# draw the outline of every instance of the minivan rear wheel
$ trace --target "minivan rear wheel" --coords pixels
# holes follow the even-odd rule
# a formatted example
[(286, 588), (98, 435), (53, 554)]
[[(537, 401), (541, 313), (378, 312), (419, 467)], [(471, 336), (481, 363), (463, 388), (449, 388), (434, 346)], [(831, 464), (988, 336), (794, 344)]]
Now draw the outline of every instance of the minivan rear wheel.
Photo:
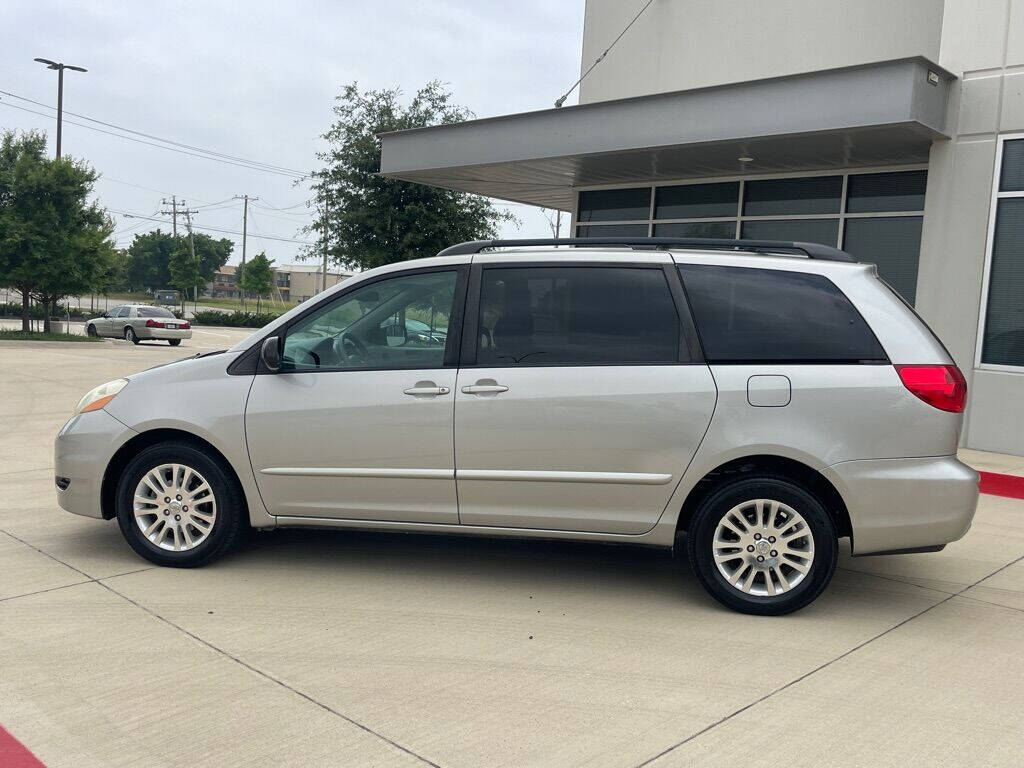
[(147, 447), (127, 465), (118, 483), (116, 514), (121, 531), (132, 548), (145, 559), (162, 566), (193, 567), (207, 563), (231, 550), (240, 542), (247, 530), (244, 519), (245, 507), (242, 492), (235, 478), (219, 459), (197, 445), (182, 441), (171, 441)]
[(786, 477), (758, 476), (735, 480), (711, 493), (701, 502), (692, 519), (687, 534), (687, 549), (692, 568), (707, 591), (723, 605), (745, 613), (764, 615), (783, 615), (804, 607), (820, 595), (832, 578), (838, 558), (837, 533), (831, 517), (815, 496)]

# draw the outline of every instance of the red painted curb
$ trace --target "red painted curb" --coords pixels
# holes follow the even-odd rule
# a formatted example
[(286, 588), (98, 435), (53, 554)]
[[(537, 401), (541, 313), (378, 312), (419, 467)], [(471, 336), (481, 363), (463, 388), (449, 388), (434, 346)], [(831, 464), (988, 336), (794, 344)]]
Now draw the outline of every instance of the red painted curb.
[(0, 765), (4, 768), (45, 768), (44, 764), (40, 761), (23, 745), (0, 724)]
[(980, 493), (1010, 498), (1024, 499), (1024, 477), (999, 473), (980, 471)]

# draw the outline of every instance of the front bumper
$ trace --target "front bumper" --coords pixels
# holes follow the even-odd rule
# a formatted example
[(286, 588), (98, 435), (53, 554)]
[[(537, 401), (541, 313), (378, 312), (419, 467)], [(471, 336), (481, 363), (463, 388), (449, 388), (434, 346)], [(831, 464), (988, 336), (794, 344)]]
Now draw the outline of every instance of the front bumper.
[(151, 328), (143, 327), (136, 330), (139, 339), (156, 339), (160, 340), (175, 339), (189, 339), (193, 336), (191, 328), (185, 329)]
[(858, 555), (904, 550), (938, 548), (965, 535), (971, 525), (978, 501), (978, 473), (952, 456), (852, 461), (839, 463), (827, 468), (823, 473), (839, 491), (845, 502), (851, 519), (853, 554)]
[[(101, 487), (105, 470), (116, 451), (136, 433), (104, 410), (99, 410), (76, 415), (65, 424), (55, 439), (55, 476), (62, 479), (57, 487), (58, 502), (64, 510), (80, 515), (97, 518), (103, 518), (101, 502)], [(65, 480), (69, 481), (64, 489), (59, 488)]]

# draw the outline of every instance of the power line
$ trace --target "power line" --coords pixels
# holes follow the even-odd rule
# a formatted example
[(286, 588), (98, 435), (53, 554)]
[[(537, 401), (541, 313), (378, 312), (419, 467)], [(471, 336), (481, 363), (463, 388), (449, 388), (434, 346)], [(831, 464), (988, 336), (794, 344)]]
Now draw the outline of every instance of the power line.
[[(134, 218), (143, 219), (160, 223), (165, 223), (165, 220), (147, 216), (141, 214), (110, 208), (109, 211), (128, 218)], [(227, 234), (242, 235), (241, 231), (203, 226), (193, 224), (192, 228)], [(312, 242), (269, 235), (262, 235), (264, 239), (307, 245), (315, 245)]]
[[(270, 168), (242, 163), (176, 148), (139, 139), (70, 120), (64, 119), (65, 123), (137, 143), (162, 149), (168, 151), (256, 171), (261, 171), (277, 175), (301, 179), (304, 178), (304, 174), (274, 170)], [(0, 105), (45, 117), (49, 119), (53, 117), (42, 112), (6, 102), (0, 102)]]
[(643, 14), (654, 0), (648, 0), (635, 16), (604, 51), (591, 65), (578, 79), (568, 90), (565, 94), (555, 101), (554, 106), (557, 108), (561, 108), (567, 98), (572, 92), (608, 54), (617, 43)]
[(300, 207), (308, 207), (308, 201), (304, 201), (285, 207), (278, 207), (271, 204), (267, 200), (262, 200), (266, 205), (258, 207), (266, 207), (276, 211), (282, 212), (291, 210)]
[[(134, 130), (129, 128), (65, 110), (66, 114), (117, 130), (194, 151), (242, 163), (300, 176), (305, 176), (305, 172), (281, 166), (248, 159), (219, 152)], [(33, 100), (1, 89), (0, 93), (26, 102), (52, 110), (56, 109), (45, 103)]]

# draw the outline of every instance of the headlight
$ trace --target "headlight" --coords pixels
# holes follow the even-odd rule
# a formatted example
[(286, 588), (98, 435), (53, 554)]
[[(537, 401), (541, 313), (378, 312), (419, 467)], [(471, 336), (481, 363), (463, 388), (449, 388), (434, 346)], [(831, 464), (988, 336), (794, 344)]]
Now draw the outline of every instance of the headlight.
[(101, 409), (107, 405), (128, 383), (128, 379), (120, 378), (101, 385), (88, 392), (79, 402), (75, 411), (76, 415), (81, 413), (93, 411)]

